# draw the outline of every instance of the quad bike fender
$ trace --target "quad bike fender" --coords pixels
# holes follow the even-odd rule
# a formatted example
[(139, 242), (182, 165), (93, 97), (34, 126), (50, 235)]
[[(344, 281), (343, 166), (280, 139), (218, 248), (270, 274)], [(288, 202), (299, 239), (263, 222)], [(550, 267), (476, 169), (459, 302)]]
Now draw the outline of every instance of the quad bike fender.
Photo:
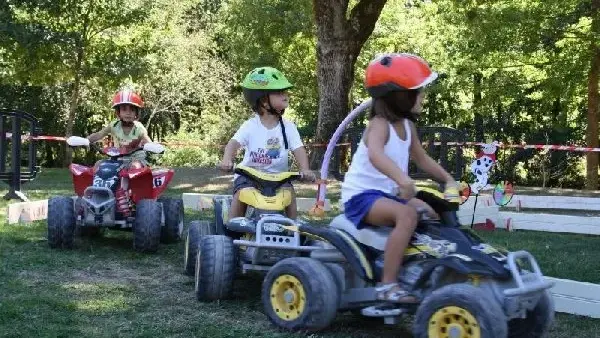
[(152, 177), (153, 181), (152, 185), (153, 193), (153, 198), (158, 198), (166, 189), (168, 185), (172, 179), (174, 175), (174, 169), (157, 169), (152, 171)]
[(292, 192), (288, 189), (279, 189), (275, 196), (266, 196), (260, 193), (259, 189), (253, 188), (244, 188), (239, 191), (239, 201), (257, 209), (260, 209), (272, 211), (281, 211), (291, 204), (292, 200)]
[(147, 199), (154, 199), (153, 192), (153, 177), (152, 172), (149, 167), (145, 167), (141, 168), (135, 168), (127, 170), (122, 170), (121, 175), (129, 178), (129, 188), (132, 193), (131, 197), (133, 201), (136, 205), (140, 200)]
[(85, 189), (93, 184), (93, 168), (73, 163), (68, 167), (72, 175), (75, 193), (80, 197), (82, 197)]
[(366, 255), (356, 241), (348, 234), (341, 230), (333, 228), (322, 228), (305, 225), (298, 226), (298, 232), (306, 236), (315, 238), (329, 243), (339, 250), (353, 270), (361, 279), (371, 282), (375, 282), (375, 276), (371, 265)]

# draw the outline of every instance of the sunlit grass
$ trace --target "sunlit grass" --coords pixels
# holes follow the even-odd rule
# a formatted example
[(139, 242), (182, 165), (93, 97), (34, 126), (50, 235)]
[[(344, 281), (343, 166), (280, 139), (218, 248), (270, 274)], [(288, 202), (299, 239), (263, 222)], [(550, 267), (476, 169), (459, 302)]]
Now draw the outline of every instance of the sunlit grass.
[[(74, 251), (50, 250), (46, 240), (46, 222), (40, 221), (29, 224), (8, 225), (4, 222), (0, 222), (0, 337), (191, 337), (276, 337), (280, 338), (307, 337), (306, 334), (281, 332), (271, 325), (262, 311), (260, 300), (261, 278), (256, 276), (242, 276), (235, 281), (233, 300), (210, 303), (201, 303), (195, 300), (193, 279), (182, 274), (183, 243), (161, 246), (158, 253), (153, 255), (135, 253), (132, 248), (132, 237), (130, 232), (109, 232), (99, 239), (78, 239)], [(600, 254), (595, 249), (599, 238), (590, 236), (533, 232), (497, 232), (478, 232), (487, 240), (513, 250), (526, 249), (534, 254), (546, 274), (557, 277), (600, 283)], [(411, 317), (406, 318), (399, 326), (386, 326), (345, 313), (339, 315), (329, 329), (309, 337), (410, 337)], [(169, 194), (174, 196), (210, 187), (224, 194), (230, 189), (231, 178), (209, 169), (178, 170)], [(26, 194), (32, 199), (42, 199), (54, 195), (72, 195), (72, 187), (67, 170), (45, 170), (36, 181), (24, 185)], [(557, 325), (551, 334), (552, 338), (595, 337), (600, 329), (600, 320), (559, 314)], [(195, 212), (186, 209), (186, 227), (192, 219), (212, 217), (212, 211)], [(314, 198), (315, 184), (297, 184), (298, 194)], [(325, 224), (338, 213), (334, 211), (326, 213), (325, 218), (315, 218), (303, 213), (304, 218), (315, 224)], [(327, 186), (330, 199), (335, 197), (335, 190), (339, 195), (339, 185), (333, 184)], [(5, 209), (8, 202), (1, 200), (0, 209)]]

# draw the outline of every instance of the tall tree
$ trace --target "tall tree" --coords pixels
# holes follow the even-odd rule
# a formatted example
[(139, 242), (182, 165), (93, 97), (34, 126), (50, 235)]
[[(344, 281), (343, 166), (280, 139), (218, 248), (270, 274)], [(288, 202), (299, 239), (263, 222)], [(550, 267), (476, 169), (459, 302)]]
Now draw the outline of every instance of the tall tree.
[[(350, 0), (313, 0), (313, 8), (317, 34), (317, 72), (319, 95), (319, 101), (318, 120), (316, 134), (316, 142), (326, 142), (333, 134), (338, 125), (349, 111), (349, 94), (353, 83), (355, 70), (355, 63), (364, 44), (372, 33), (386, 0), (360, 0), (350, 9)], [(311, 155), (311, 164), (314, 168), (319, 164), (323, 153), (323, 148), (318, 148)]]
[[(587, 114), (588, 120), (586, 132), (586, 140), (588, 147), (599, 148), (599, 111), (600, 99), (599, 94), (600, 62), (600, 45), (597, 40), (600, 39), (600, 0), (592, 0), (591, 7), (591, 12), (592, 22), (591, 26), (592, 38), (589, 42), (590, 56), (591, 60), (588, 75), (588, 97)], [(586, 189), (598, 189), (599, 152), (588, 152), (586, 158)]]

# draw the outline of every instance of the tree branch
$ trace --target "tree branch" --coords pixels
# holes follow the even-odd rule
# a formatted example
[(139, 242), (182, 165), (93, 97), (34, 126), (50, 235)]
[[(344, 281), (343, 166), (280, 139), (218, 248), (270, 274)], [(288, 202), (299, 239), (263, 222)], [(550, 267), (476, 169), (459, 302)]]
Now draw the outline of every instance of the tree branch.
[(317, 36), (321, 39), (329, 38), (332, 40), (346, 40), (348, 32), (345, 26), (347, 9), (349, 0), (313, 0), (313, 11), (317, 32)]
[(388, 0), (362, 0), (357, 4), (355, 5), (351, 12), (349, 22), (350, 29), (359, 46), (362, 46), (372, 33), (381, 12), (387, 1)]

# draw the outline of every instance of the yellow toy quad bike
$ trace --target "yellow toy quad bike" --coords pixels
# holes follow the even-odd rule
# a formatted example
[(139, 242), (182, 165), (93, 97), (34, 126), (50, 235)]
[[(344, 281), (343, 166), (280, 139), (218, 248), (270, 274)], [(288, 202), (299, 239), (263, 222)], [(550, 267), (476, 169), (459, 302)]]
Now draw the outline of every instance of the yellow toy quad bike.
[(262, 289), (262, 301), (266, 315), (278, 327), (290, 330), (313, 331), (328, 327), (339, 311), (351, 311), (369, 317), (381, 317), (385, 324), (395, 324), (403, 315), (414, 314), (413, 335), (417, 338), (467, 338), (513, 338), (546, 337), (554, 318), (554, 306), (549, 290), (553, 284), (545, 280), (534, 257), (526, 251), (502, 252), (485, 243), (470, 230), (460, 227), (456, 214), (458, 203), (449, 203), (438, 190), (424, 188), (416, 196), (426, 202), (441, 216), (440, 220), (425, 219), (425, 211), (419, 211), (419, 222), (405, 255), (398, 282), (401, 286), (419, 299), (419, 303), (410, 305), (385, 303), (377, 299), (375, 289), (382, 276), (385, 244), (392, 227), (369, 227), (358, 230), (343, 214), (333, 219), (328, 227), (322, 228), (300, 225), (295, 228), (283, 225), (285, 229), (313, 239), (298, 251), (301, 257), (284, 258), (272, 266), (264, 278)]
[(284, 172), (276, 174), (265, 173), (246, 166), (239, 165), (233, 170), (236, 174), (244, 176), (253, 182), (255, 187), (241, 188), (238, 200), (248, 205), (246, 216), (228, 219), (231, 197), (217, 197), (213, 198), (215, 217), (214, 226), (207, 220), (193, 221), (190, 225), (186, 239), (184, 258), (184, 267), (186, 275), (195, 276), (195, 290), (198, 300), (216, 300), (230, 297), (235, 273), (239, 271), (243, 273), (250, 271), (266, 272), (277, 262), (284, 258), (298, 256), (302, 250), (307, 250), (301, 246), (301, 237), (298, 232), (286, 230), (287, 227), (297, 228), (302, 222), (285, 217), (285, 208), (292, 203), (292, 193), (289, 189), (281, 188), (282, 184), (303, 178), (300, 172)]

